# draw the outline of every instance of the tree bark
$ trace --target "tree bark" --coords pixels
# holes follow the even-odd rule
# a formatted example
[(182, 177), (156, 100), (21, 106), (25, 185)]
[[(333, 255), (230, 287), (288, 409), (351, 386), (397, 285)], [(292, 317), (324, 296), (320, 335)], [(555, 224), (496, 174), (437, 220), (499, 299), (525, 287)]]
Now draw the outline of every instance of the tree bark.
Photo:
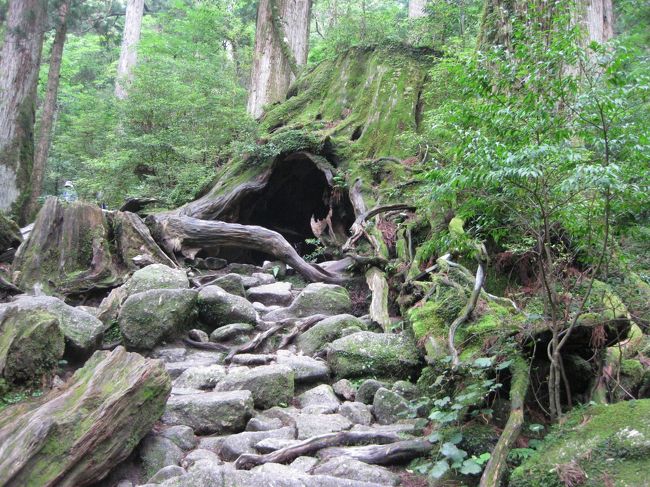
[(32, 173), (32, 189), (26, 215), (31, 217), (38, 211), (38, 199), (41, 195), (44, 173), (50, 147), (51, 134), (56, 107), (62, 58), (67, 31), (67, 17), (71, 0), (63, 0), (59, 6), (58, 21), (52, 47), (45, 100), (43, 108), (38, 142), (36, 148)]
[(125, 22), (120, 55), (117, 71), (117, 77), (115, 85), (115, 95), (118, 99), (122, 100), (127, 97), (127, 90), (132, 80), (132, 73), (137, 61), (137, 44), (140, 38), (142, 18), (144, 7), (144, 0), (128, 0), (126, 10)]
[(595, 41), (602, 44), (613, 38), (614, 34), (613, 25), (614, 21), (613, 12), (612, 0), (583, 0), (584, 6), (583, 19), (589, 42)]
[(12, 211), (17, 215), (20, 224), (26, 223), (26, 205), (29, 199), (30, 183), (34, 152), (34, 127), (36, 94), (45, 20), (47, 11), (47, 0), (11, 0), (9, 4), (4, 42), (0, 54), (0, 211)]
[(408, 17), (411, 19), (421, 18), (426, 16), (426, 6), (427, 0), (409, 0), (408, 11)]
[(257, 17), (256, 36), (253, 59), (250, 90), (247, 109), (253, 117), (258, 118), (262, 115), (264, 105), (284, 100), (290, 84), (297, 76), (299, 67), (305, 64), (307, 60), (310, 17), (311, 15), (312, 0), (260, 0)]

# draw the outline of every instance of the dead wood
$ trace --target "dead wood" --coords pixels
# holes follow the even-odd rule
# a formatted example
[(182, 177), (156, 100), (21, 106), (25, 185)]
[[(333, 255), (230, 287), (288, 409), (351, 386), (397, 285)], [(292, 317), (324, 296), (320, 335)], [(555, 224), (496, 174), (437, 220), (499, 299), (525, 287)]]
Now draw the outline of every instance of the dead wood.
[(248, 470), (256, 466), (268, 463), (287, 463), (292, 461), (299, 456), (309, 455), (322, 449), (333, 447), (369, 443), (390, 443), (399, 442), (400, 438), (396, 433), (366, 432), (359, 432), (345, 431), (343, 432), (326, 434), (310, 438), (297, 444), (263, 455), (255, 454), (241, 454), (235, 463), (235, 468)]
[(280, 233), (259, 226), (203, 220), (190, 217), (165, 214), (149, 216), (147, 221), (154, 226), (154, 235), (156, 239), (171, 256), (179, 254), (193, 259), (200, 250), (217, 251), (222, 247), (238, 247), (262, 252), (284, 262), (292, 267), (304, 277), (309, 280), (315, 282), (342, 283), (345, 279), (341, 276), (328, 272), (316, 265), (307, 263)]
[(399, 463), (411, 460), (415, 458), (423, 456), (430, 452), (433, 446), (429, 441), (422, 439), (415, 439), (413, 440), (405, 440), (392, 443), (385, 445), (373, 445), (343, 448), (329, 448), (320, 452), (319, 456), (323, 459), (342, 456), (355, 459), (368, 464), (376, 464), (383, 465)]

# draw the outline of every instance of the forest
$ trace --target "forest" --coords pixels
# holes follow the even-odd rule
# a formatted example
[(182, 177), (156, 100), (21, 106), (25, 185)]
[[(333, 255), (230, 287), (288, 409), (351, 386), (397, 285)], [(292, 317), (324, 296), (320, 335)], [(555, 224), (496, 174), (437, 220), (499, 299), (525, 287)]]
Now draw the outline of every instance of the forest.
[(449, 487), (650, 487), (650, 4), (649, 0), (0, 0), (0, 487)]

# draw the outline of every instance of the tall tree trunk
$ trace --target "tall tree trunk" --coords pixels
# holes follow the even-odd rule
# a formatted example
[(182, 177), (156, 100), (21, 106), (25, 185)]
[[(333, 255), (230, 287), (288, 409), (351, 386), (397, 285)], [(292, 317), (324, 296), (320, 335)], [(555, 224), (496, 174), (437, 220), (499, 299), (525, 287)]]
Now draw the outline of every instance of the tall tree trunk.
[[(531, 25), (537, 28), (550, 29), (551, 10), (557, 8), (551, 3), (541, 0), (528, 1), (522, 0), (485, 0), (483, 16), (479, 38), (479, 48), (488, 48), (496, 44), (511, 48), (512, 24), (512, 18), (525, 20)], [(608, 42), (613, 36), (613, 13), (612, 0), (574, 0), (567, 5), (573, 9), (575, 21), (584, 28), (587, 41)], [(540, 22), (535, 22), (538, 18)]]
[(248, 112), (258, 119), (262, 114), (264, 105), (284, 100), (290, 84), (298, 74), (299, 67), (305, 64), (307, 60), (310, 17), (312, 4), (312, 0), (260, 0), (257, 17), (256, 35), (250, 92), (248, 102)]
[(4, 42), (0, 54), (0, 211), (12, 211), (17, 215), (20, 223), (24, 223), (26, 218), (25, 211), (29, 196), (34, 150), (34, 127), (36, 92), (45, 21), (47, 10), (47, 0), (11, 0), (9, 4)]
[(142, 19), (144, 8), (144, 0), (128, 0), (126, 10), (125, 22), (120, 55), (117, 71), (117, 77), (115, 85), (115, 96), (119, 99), (125, 99), (127, 96), (127, 90), (129, 85), (132, 80), (132, 71), (136, 64), (137, 60), (137, 44), (140, 38)]
[(427, 0), (409, 0), (408, 9), (408, 17), (411, 19), (420, 18), (426, 16), (426, 12), (425, 8), (426, 6)]
[(60, 3), (55, 35), (52, 46), (45, 101), (43, 108), (38, 142), (36, 148), (32, 173), (32, 189), (27, 212), (28, 216), (34, 215), (38, 206), (38, 199), (41, 194), (45, 168), (50, 147), (51, 134), (56, 107), (59, 83), (62, 58), (67, 31), (67, 17), (71, 0), (64, 0)]
[(584, 18), (585, 27), (588, 34), (588, 40), (600, 43), (604, 43), (613, 38), (614, 34), (613, 25), (614, 21), (613, 12), (612, 0), (583, 0), (585, 5)]

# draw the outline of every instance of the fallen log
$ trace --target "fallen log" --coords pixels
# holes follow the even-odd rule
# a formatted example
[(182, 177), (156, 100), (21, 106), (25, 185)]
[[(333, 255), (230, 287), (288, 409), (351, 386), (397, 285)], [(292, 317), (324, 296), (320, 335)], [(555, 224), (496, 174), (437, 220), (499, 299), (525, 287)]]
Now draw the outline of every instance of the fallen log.
[(226, 352), (229, 350), (226, 346), (210, 342), (202, 342), (190, 339), (191, 338), (183, 338), (182, 342), (187, 345), (194, 348), (205, 350), (221, 352)]
[(235, 468), (243, 470), (249, 470), (254, 467), (268, 463), (289, 463), (299, 456), (308, 455), (323, 449), (333, 447), (369, 443), (393, 443), (398, 442), (402, 439), (395, 433), (371, 432), (359, 432), (345, 431), (343, 432), (326, 434), (310, 438), (297, 444), (286, 447), (267, 454), (241, 454), (235, 462)]
[(344, 277), (329, 272), (316, 265), (305, 261), (281, 234), (263, 227), (218, 221), (201, 220), (196, 218), (171, 214), (150, 215), (146, 220), (153, 229), (154, 237), (170, 255), (180, 254), (185, 257), (193, 259), (200, 250), (215, 251), (222, 247), (238, 247), (262, 252), (284, 262), (289, 265), (307, 279), (314, 282), (341, 283), (345, 281)]
[(343, 448), (329, 448), (324, 450), (319, 453), (319, 457), (323, 459), (342, 456), (354, 459), (368, 464), (387, 465), (405, 462), (425, 455), (429, 453), (434, 445), (425, 439), (415, 439), (413, 440), (405, 440), (392, 443), (385, 445), (372, 445)]

